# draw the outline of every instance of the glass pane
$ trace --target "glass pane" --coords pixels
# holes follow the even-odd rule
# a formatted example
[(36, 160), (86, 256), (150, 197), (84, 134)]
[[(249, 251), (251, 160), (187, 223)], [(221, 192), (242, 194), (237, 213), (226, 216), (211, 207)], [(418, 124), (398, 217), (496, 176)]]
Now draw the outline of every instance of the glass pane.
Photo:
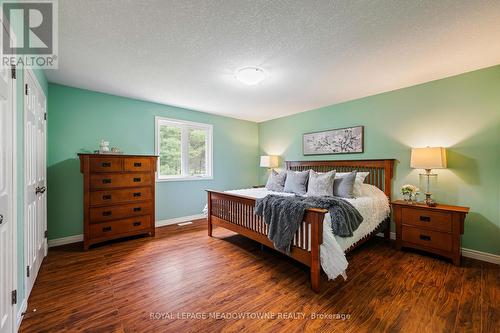
[(206, 168), (206, 129), (201, 129), (189, 128), (188, 130), (189, 146), (188, 144), (189, 166), (189, 175), (205, 175), (207, 171)]
[(181, 166), (181, 129), (176, 127), (164, 125), (160, 127), (160, 175), (165, 176), (177, 176), (182, 174)]

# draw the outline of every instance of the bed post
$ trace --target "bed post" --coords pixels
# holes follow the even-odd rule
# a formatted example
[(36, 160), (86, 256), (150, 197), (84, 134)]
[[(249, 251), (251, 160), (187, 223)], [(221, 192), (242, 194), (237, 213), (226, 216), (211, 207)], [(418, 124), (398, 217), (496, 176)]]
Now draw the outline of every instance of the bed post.
[[(385, 160), (384, 163), (384, 171), (385, 175), (384, 180), (384, 191), (387, 196), (389, 200), (390, 203), (391, 199), (391, 181), (393, 177), (394, 169), (394, 160)], [(389, 241), (390, 240), (391, 218), (391, 214), (387, 219), (387, 225), (385, 230), (384, 231), (384, 238)]]
[(320, 276), (321, 272), (320, 259), (320, 247), (323, 237), (322, 233), (323, 229), (322, 223), (324, 214), (315, 213), (314, 218), (311, 224), (311, 264), (310, 268), (311, 284), (313, 291), (318, 292), (320, 291)]
[(207, 205), (208, 205), (207, 218), (208, 236), (211, 237), (212, 237), (212, 224), (211, 220), (212, 212), (212, 207), (211, 192), (209, 191), (207, 191), (208, 196), (208, 200)]

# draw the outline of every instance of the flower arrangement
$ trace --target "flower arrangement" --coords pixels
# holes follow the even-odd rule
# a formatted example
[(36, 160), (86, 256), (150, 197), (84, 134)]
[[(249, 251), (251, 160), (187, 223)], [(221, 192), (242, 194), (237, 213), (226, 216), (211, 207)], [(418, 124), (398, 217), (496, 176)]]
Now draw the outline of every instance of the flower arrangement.
[(406, 184), (401, 187), (401, 194), (408, 197), (404, 199), (410, 202), (412, 202), (416, 197), (419, 193), (419, 188), (413, 185), (409, 184)]

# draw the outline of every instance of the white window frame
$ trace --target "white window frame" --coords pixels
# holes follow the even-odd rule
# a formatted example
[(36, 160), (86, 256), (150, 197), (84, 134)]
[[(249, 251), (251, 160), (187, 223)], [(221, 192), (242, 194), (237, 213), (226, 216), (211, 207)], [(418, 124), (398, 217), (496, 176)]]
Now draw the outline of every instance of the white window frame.
[[(213, 125), (209, 124), (193, 122), (156, 116), (155, 119), (155, 147), (156, 155), (158, 155), (157, 168), (157, 182), (168, 181), (204, 180), (208, 180), (213, 179)], [(160, 127), (165, 125), (178, 127), (183, 129), (181, 133), (181, 169), (182, 174), (178, 176), (166, 176), (160, 174)], [(206, 153), (206, 175), (200, 176), (190, 176), (188, 168), (188, 128), (195, 128), (207, 130)]]

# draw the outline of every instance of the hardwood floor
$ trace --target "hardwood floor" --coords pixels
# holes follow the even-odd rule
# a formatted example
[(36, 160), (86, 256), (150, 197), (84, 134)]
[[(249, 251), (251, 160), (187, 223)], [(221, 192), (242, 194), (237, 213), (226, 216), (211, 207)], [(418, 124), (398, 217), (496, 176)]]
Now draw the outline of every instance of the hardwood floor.
[[(155, 239), (141, 238), (96, 247), (87, 252), (81, 252), (81, 243), (51, 249), (43, 264), (28, 303), (28, 310), (21, 327), (21, 332), (85, 331), (90, 332), (280, 332), (380, 332), (448, 332), (457, 331), (500, 332), (500, 266), (464, 258), (462, 267), (456, 267), (443, 260), (408, 251), (397, 251), (382, 239), (370, 241), (349, 255), (348, 281), (329, 281), (322, 275), (322, 290), (317, 295), (309, 287), (309, 269), (270, 249), (261, 250), (258, 244), (220, 228), (214, 229), (214, 238), (208, 238), (204, 220), (185, 227), (171, 226), (157, 229)], [(344, 320), (336, 318), (334, 314), (350, 316)], [(211, 315), (208, 319), (191, 317)], [(265, 318), (253, 318), (259, 314)], [(217, 315), (226, 318), (213, 318)]]

